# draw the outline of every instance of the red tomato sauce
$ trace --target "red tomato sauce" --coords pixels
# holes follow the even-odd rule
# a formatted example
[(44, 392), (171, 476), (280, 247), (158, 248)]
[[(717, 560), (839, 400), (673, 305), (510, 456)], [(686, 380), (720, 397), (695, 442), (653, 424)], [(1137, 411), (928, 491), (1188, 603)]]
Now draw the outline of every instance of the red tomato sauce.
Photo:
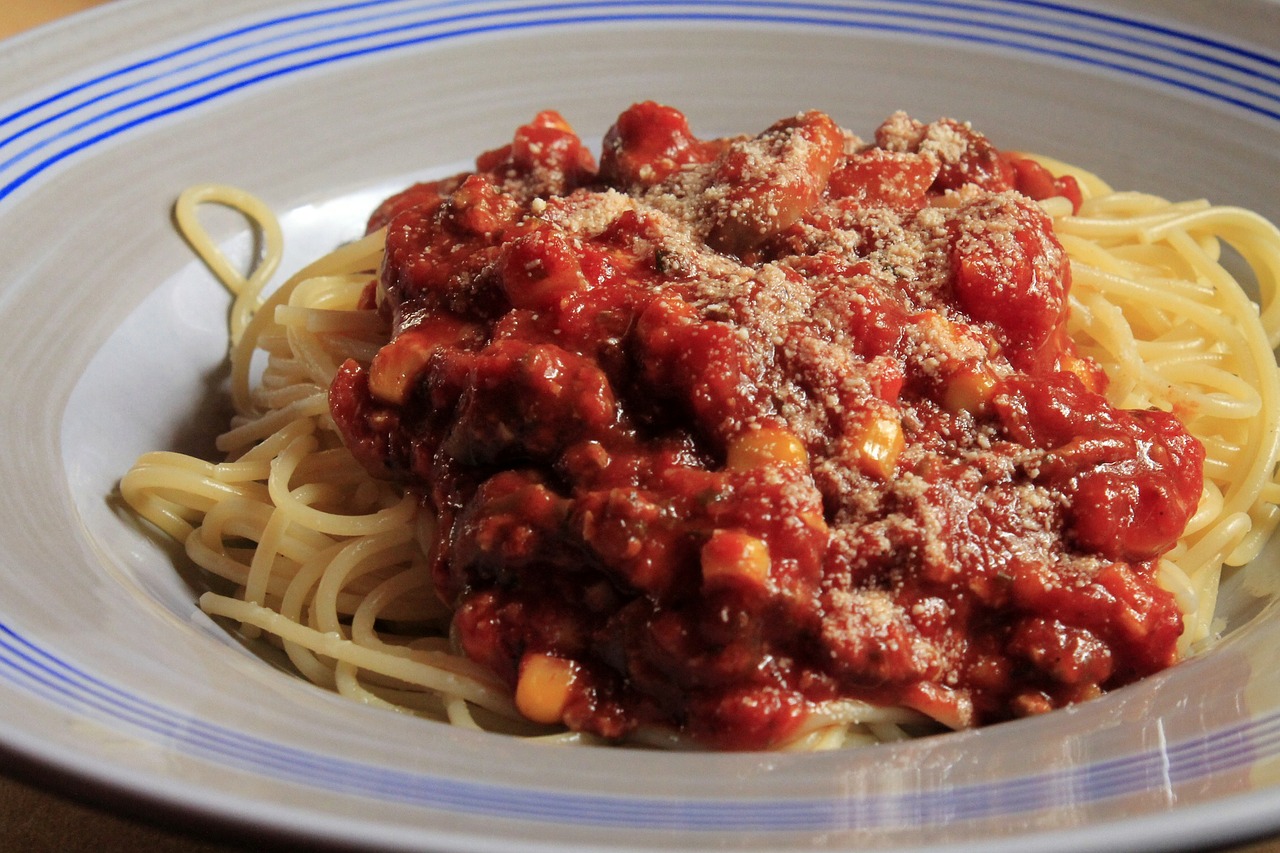
[(626, 110), (606, 135), (598, 163), (559, 115), (543, 112), (467, 174), (413, 187), (383, 203), (369, 225), (387, 228), (385, 264), (370, 300), (391, 318), (395, 335), (368, 368), (346, 363), (331, 388), (331, 411), (353, 453), (376, 475), (403, 480), (440, 518), (431, 558), (437, 593), (456, 608), (452, 630), (463, 652), (509, 681), (526, 715), (615, 739), (645, 727), (673, 729), (715, 748), (756, 749), (785, 743), (827, 701), (850, 697), (916, 709), (952, 728), (986, 724), (1091, 698), (1174, 663), (1182, 618), (1171, 595), (1154, 582), (1155, 560), (1178, 539), (1200, 495), (1204, 450), (1169, 413), (1116, 410), (1102, 395), (1106, 377), (1064, 334), (1070, 266), (1035, 198), (1081, 198), (1072, 179), (1055, 179), (1034, 162), (1001, 153), (980, 133), (949, 119), (926, 125), (896, 113), (865, 143), (817, 111), (783, 119), (756, 136), (699, 140), (676, 109), (645, 102)]

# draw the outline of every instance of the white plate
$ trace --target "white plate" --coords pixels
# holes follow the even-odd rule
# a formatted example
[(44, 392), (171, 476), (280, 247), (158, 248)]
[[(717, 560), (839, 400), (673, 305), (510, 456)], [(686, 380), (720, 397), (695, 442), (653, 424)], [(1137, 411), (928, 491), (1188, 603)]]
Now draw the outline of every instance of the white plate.
[(1273, 602), (1278, 554), (1270, 552), (1223, 596), (1232, 634), (1212, 652), (1094, 703), (1019, 723), (853, 753), (812, 756), (678, 754), (549, 748), (459, 730), (353, 705), (268, 666), (195, 609), (198, 581), (121, 512), (111, 497), (116, 479), (145, 448), (202, 448), (221, 422), (222, 298), (173, 232), (168, 213), (176, 191), (194, 181), (217, 180), (249, 187), (286, 215), (292, 262), (354, 233), (374, 196), (419, 174), (468, 160), (544, 107), (559, 108), (587, 137), (598, 137), (629, 102), (652, 97), (683, 108), (703, 135), (761, 129), (778, 117), (815, 106), (867, 135), (893, 109), (970, 119), (1003, 147), (1032, 149), (1091, 166), (1118, 185), (1244, 205), (1280, 220), (1280, 5), (1273, 3), (1108, 5), (1000, 0), (649, 3), (554, 0), (535, 6), (413, 0), (175, 3), (123, 0), (0, 46), (0, 484), (0, 739), (6, 755), (137, 800), (248, 828), (385, 848), (484, 850), (887, 849), (1063, 850), (1168, 848), (1225, 841), (1280, 829), (1280, 620)]

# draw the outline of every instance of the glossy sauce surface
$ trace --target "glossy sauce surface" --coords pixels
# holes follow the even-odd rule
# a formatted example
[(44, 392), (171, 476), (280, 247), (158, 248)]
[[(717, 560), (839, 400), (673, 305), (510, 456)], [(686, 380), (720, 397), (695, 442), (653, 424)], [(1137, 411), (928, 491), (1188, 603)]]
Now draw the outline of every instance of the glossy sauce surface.
[(441, 520), (432, 558), (438, 593), (456, 607), (453, 630), (461, 649), (508, 680), (526, 716), (620, 739), (643, 727), (674, 729), (714, 748), (770, 748), (795, 736), (830, 699), (853, 698), (913, 708), (953, 728), (987, 723), (1078, 702), (1172, 664), (1182, 620), (1171, 596), (1154, 583), (1155, 559), (1178, 538), (1200, 495), (1203, 451), (1171, 414), (1115, 410), (1101, 394), (1107, 380), (1064, 334), (1070, 266), (1035, 198), (1080, 194), (1030, 161), (1002, 154), (971, 127), (947, 120), (925, 125), (896, 113), (865, 143), (817, 111), (783, 119), (756, 136), (699, 140), (677, 110), (646, 102), (628, 109), (606, 135), (599, 163), (558, 115), (544, 112), (467, 174), (412, 188), (382, 204), (369, 228), (388, 227), (385, 265), (372, 300), (392, 318), (395, 336), (367, 369), (348, 362), (331, 388), (331, 408), (349, 447), (370, 470), (416, 488)]

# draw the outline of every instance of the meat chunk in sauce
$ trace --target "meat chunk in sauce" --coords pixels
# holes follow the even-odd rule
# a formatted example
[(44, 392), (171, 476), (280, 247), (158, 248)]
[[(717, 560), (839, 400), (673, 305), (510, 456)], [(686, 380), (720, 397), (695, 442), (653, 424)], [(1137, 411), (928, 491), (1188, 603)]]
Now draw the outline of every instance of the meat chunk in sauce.
[(915, 708), (952, 727), (988, 723), (1085, 699), (1171, 664), (1182, 621), (1171, 595), (1155, 584), (1154, 561), (1178, 538), (1200, 494), (1203, 451), (1171, 415), (1116, 411), (1100, 393), (1106, 380), (1064, 334), (1071, 268), (1036, 197), (1080, 198), (1074, 184), (1001, 152), (968, 125), (890, 117), (868, 145), (817, 111), (785, 118), (755, 136), (699, 140), (678, 110), (648, 102), (628, 109), (606, 135), (599, 168), (563, 118), (544, 112), (466, 174), (414, 187), (382, 204), (369, 225), (388, 229), (379, 293), (395, 335), (371, 365), (345, 364), (331, 389), (331, 410), (351, 450), (374, 474), (401, 479), (440, 517), (433, 567), (437, 592), (455, 608), (454, 633), (463, 651), (507, 679), (527, 716), (618, 739), (645, 727), (674, 729), (714, 748), (761, 749), (788, 741), (823, 702), (846, 697)]

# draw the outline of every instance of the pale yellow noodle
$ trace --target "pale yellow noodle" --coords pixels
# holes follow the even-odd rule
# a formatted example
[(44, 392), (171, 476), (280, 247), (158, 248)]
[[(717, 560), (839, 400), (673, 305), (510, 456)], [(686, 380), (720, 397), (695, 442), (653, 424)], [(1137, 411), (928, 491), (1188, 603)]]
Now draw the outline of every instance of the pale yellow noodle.
[[(235, 297), (229, 318), (229, 331), (232, 342), (239, 340), (258, 306), (259, 296), (278, 266), (283, 250), (283, 236), (277, 219), (272, 211), (257, 198), (237, 188), (214, 184), (200, 184), (188, 188), (181, 193), (175, 205), (175, 218), (181, 232), (198, 255)], [(237, 270), (199, 222), (196, 212), (201, 204), (217, 204), (240, 213), (250, 221), (253, 230), (260, 233), (263, 243), (260, 260), (255, 264), (248, 279)]]
[[(1158, 197), (1134, 193), (1112, 193), (1098, 177), (1059, 163), (1046, 163), (1057, 172), (1073, 174), (1088, 191), (1079, 215), (1055, 214), (1055, 229), (1072, 260), (1073, 284), (1071, 332), (1086, 353), (1098, 360), (1111, 378), (1112, 401), (1127, 407), (1157, 407), (1176, 412), (1206, 448), (1206, 485), (1199, 512), (1165, 562), (1161, 576), (1178, 594), (1185, 611), (1184, 651), (1214, 636), (1213, 607), (1222, 566), (1240, 566), (1254, 558), (1276, 525), (1277, 459), (1280, 455), (1280, 383), (1273, 349), (1280, 340), (1280, 307), (1276, 299), (1280, 274), (1280, 230), (1260, 216), (1234, 208), (1214, 207), (1205, 202), (1170, 203)], [(1223, 265), (1223, 244), (1230, 245), (1247, 263), (1254, 279), (1252, 297)]]
[(330, 658), (384, 674), (441, 693), (462, 698), (471, 703), (506, 716), (519, 716), (510, 700), (498, 686), (459, 676), (451, 672), (415, 661), (391, 656), (361, 647), (337, 634), (320, 632), (285, 618), (276, 612), (250, 602), (206, 592), (200, 599), (201, 608), (212, 615), (219, 615), (253, 626), (309, 648)]
[(231, 397), (236, 411), (243, 415), (259, 412), (252, 399), (252, 362), (258, 339), (275, 323), (274, 310), (281, 305), (287, 305), (293, 292), (301, 283), (317, 277), (363, 274), (374, 275), (380, 263), (385, 231), (379, 231), (339, 248), (304, 268), (287, 280), (259, 306), (247, 323), (240, 338), (232, 341), (230, 356), (231, 368)]

